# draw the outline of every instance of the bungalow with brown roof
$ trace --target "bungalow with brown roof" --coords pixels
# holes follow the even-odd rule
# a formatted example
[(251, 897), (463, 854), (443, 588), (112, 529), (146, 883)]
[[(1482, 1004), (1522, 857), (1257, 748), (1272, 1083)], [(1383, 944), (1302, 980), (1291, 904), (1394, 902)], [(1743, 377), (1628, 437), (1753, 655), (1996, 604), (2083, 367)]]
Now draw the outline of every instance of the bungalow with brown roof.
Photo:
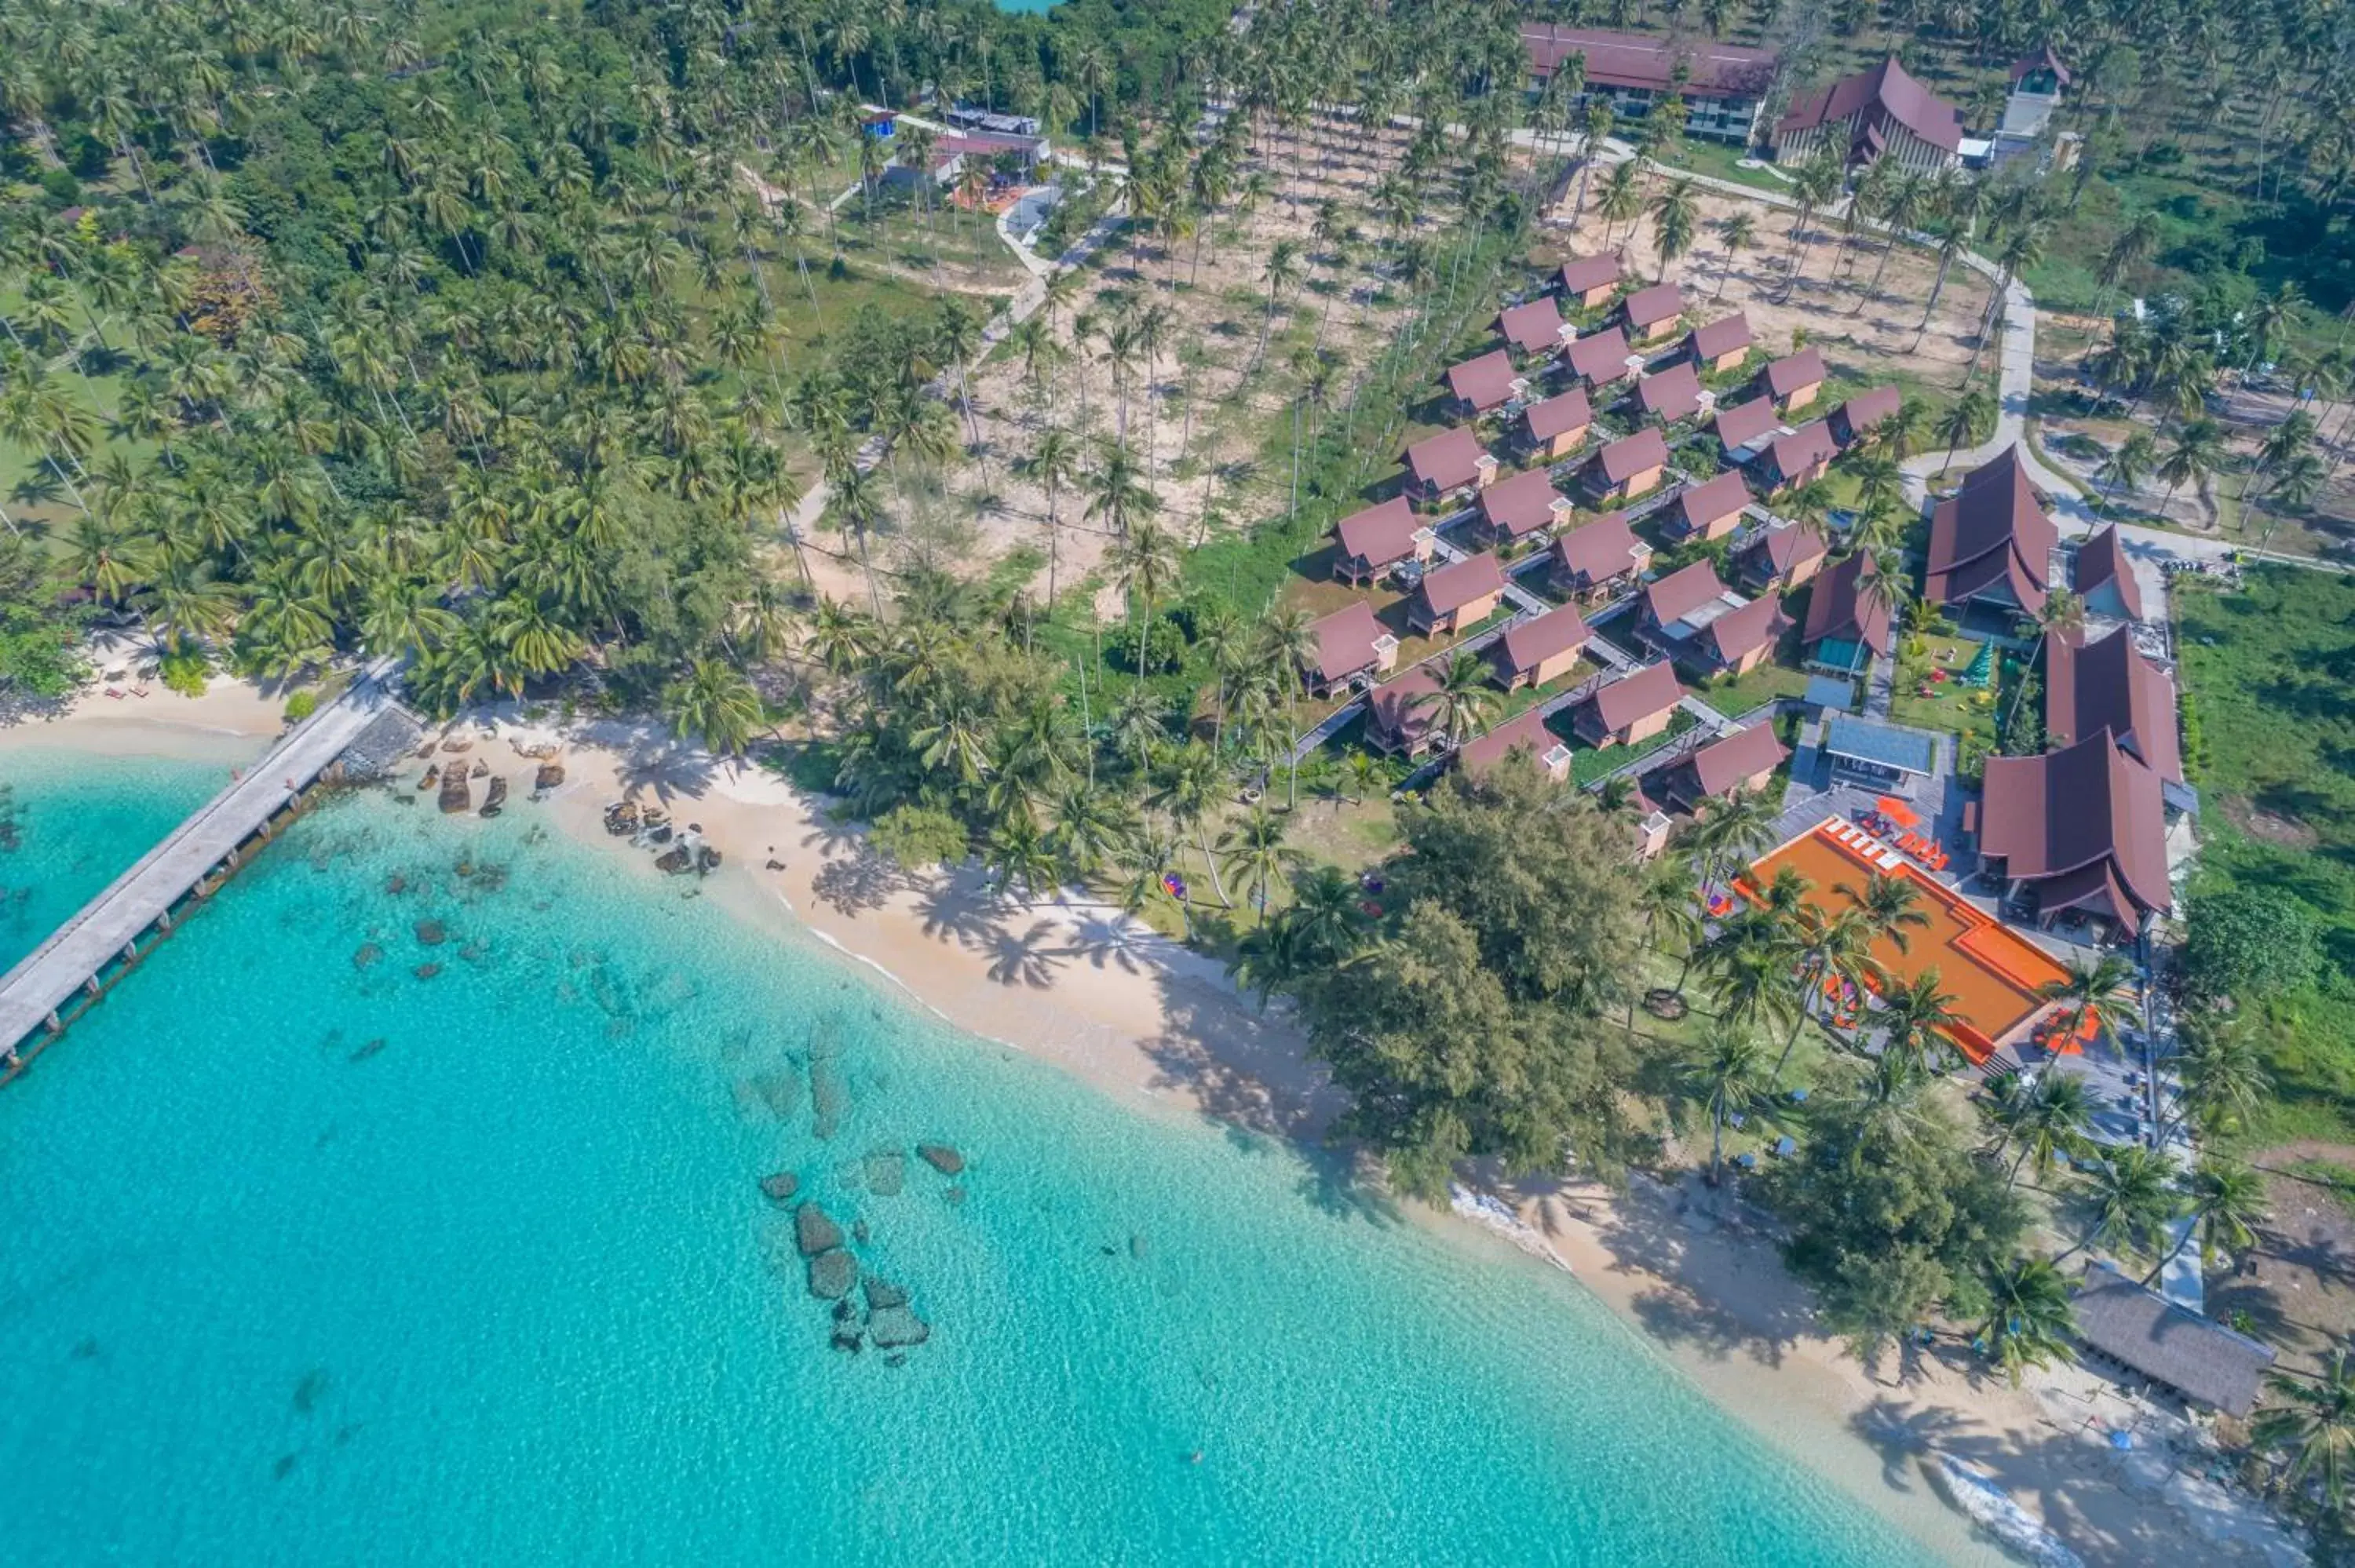
[(2087, 1362), (2126, 1372), (2129, 1384), (2158, 1386), (2188, 1404), (2209, 1406), (2236, 1417), (2247, 1417), (2264, 1393), (2276, 1357), (2274, 1349), (2226, 1325), (2177, 1304), (2110, 1265), (2089, 1263), (2071, 1299), (2071, 1315)]
[(1719, 403), (1712, 426), (1726, 461), (1742, 464), (1753, 459), (1781, 425), (1781, 418), (1770, 397), (1761, 396), (1735, 404)]
[(1634, 375), (1633, 355), (1625, 334), (1619, 326), (1615, 326), (1577, 339), (1571, 344), (1564, 358), (1573, 375), (1596, 388)]
[(1524, 412), (1525, 431), (1533, 452), (1548, 459), (1568, 458), (1584, 445), (1592, 425), (1592, 408), (1584, 388), (1573, 387), (1571, 391), (1530, 404)]
[(1934, 509), (1927, 549), (1924, 598), (1941, 608), (1960, 608), (1977, 600), (2036, 615), (2050, 597), (2050, 557), (2058, 535), (2036, 499), (2016, 444), (1967, 476), (1957, 493)]
[(2139, 621), (2145, 619), (2142, 595), (2117, 527), (2114, 523), (2098, 530), (2079, 546), (2073, 571), (2073, 588), (2087, 613), (2121, 620)]
[(1562, 319), (1557, 302), (1551, 295), (1541, 296), (1501, 312), (1495, 325), (1510, 348), (1524, 356), (1543, 358), (1554, 355), (1576, 335), (1574, 329)]
[(2073, 636), (2056, 635), (2048, 641), (2045, 697), (2046, 734), (2051, 744), (2063, 747), (2105, 729), (2127, 754), (2158, 775), (2162, 783), (2184, 783), (2179, 736), (2177, 694), (2172, 678), (2139, 652), (2131, 627), (2118, 626), (2106, 636), (2081, 645)]
[(1860, 553), (1848, 556), (1819, 575), (1815, 583), (1802, 631), (1802, 644), (1808, 667), (1851, 675), (1876, 656), (1889, 657), (1894, 646), (1889, 602), (1865, 587), (1879, 572), (1873, 556)]
[(1593, 257), (1573, 259), (1561, 268), (1560, 278), (1563, 297), (1582, 308), (1592, 309), (1608, 302), (1614, 294), (1622, 275), (1621, 261), (1614, 252)]
[(1828, 376), (1819, 351), (1811, 345), (1789, 356), (1771, 361), (1762, 372), (1759, 380), (1780, 411), (1787, 415), (1812, 402)]
[(1477, 503), (1481, 533), (1497, 544), (1516, 543), (1567, 521), (1574, 509), (1570, 500), (1554, 489), (1549, 471), (1540, 468), (1523, 471), (1481, 491)]
[(1556, 538), (1551, 553), (1550, 581), (1557, 593), (1583, 599), (1609, 591), (1632, 579), (1649, 562), (1651, 547), (1635, 535), (1625, 512), (1615, 510)]
[(1754, 593), (1789, 590), (1813, 579), (1826, 562), (1829, 549), (1826, 540), (1813, 527), (1802, 523), (1783, 522), (1768, 528), (1749, 542), (1734, 558), (1738, 583)]
[(1812, 483), (1825, 475), (1839, 449), (1826, 421), (1817, 420), (1771, 440), (1752, 470), (1766, 493)]
[(1533, 707), (1491, 728), (1484, 735), (1465, 744), (1457, 756), (1458, 766), (1476, 773), (1491, 768), (1517, 751), (1526, 755), (1533, 765), (1554, 782), (1565, 782), (1570, 777), (1572, 752), (1548, 727), (1544, 713)]
[(1634, 435), (1606, 445), (1585, 468), (1584, 476), (1589, 491), (1600, 501), (1625, 501), (1645, 493), (1660, 482), (1669, 457), (1663, 439), (1657, 428), (1646, 428)]
[(1899, 388), (1892, 385), (1872, 388), (1846, 400), (1833, 410), (1828, 419), (1834, 437), (1844, 450), (1869, 437), (1880, 425), (1898, 416), (1902, 407), (1902, 396)]
[(1598, 748), (1640, 742), (1664, 732), (1684, 694), (1671, 665), (1665, 662), (1643, 666), (1604, 685), (1574, 709), (1573, 730), (1579, 738)]
[(1441, 685), (1430, 664), (1418, 664), (1374, 691), (1369, 694), (1365, 736), (1369, 745), (1386, 753), (1415, 757), (1431, 748), (1442, 738), (1436, 727), (1436, 710), (1432, 699)]
[(1729, 471), (1680, 492), (1673, 503), (1659, 513), (1662, 530), (1676, 538), (1718, 539), (1734, 532), (1752, 499), (1748, 485), (1740, 471)]
[(1679, 324), (1685, 305), (1680, 289), (1675, 284), (1665, 282), (1640, 290), (1627, 297), (1624, 304), (1625, 320), (1630, 340), (1639, 345), (1654, 344), (1673, 333)]
[(1689, 814), (1709, 800), (1728, 800), (1737, 793), (1764, 790), (1789, 752), (1776, 736), (1771, 718), (1710, 741), (1674, 763), (1646, 777), (1646, 793)]
[(1904, 70), (1892, 54), (1881, 64), (1837, 81), (1816, 94), (1801, 99), (1775, 125), (1771, 143), (1777, 161), (1796, 164), (1821, 154), (1837, 159), (1844, 168), (1888, 156), (1902, 170), (1929, 175), (1958, 164), (1963, 132), (1959, 113)]
[(1689, 418), (1700, 410), (1703, 394), (1694, 365), (1681, 360), (1659, 373), (1640, 378), (1635, 402), (1644, 414), (1665, 424)]
[(1987, 758), (1978, 831), (1983, 865), (2007, 885), (2007, 897), (2031, 901), (2042, 920), (2072, 911), (2115, 925), (2128, 938), (2139, 936), (2147, 918), (2172, 906), (2165, 845), (2165, 814), (2159, 776), (2127, 755), (2106, 726), (2070, 746), (2037, 756)]
[(1643, 596), (1640, 633), (1657, 650), (1700, 673), (1745, 673), (1763, 662), (1789, 623), (1773, 597), (1747, 599), (1727, 588), (1717, 576), (1713, 564), (1704, 558), (1647, 586)]
[(1755, 338), (1744, 313), (1738, 312), (1694, 329), (1688, 340), (1688, 349), (1693, 363), (1706, 373), (1720, 374), (1738, 368), (1747, 358)]
[(1372, 582), (1405, 560), (1424, 561), (1430, 557), (1434, 542), (1433, 532), (1419, 524), (1407, 499), (1400, 495), (1343, 518), (1335, 528), (1337, 542), (1334, 574), (1337, 579), (1358, 585)]
[(1428, 572), (1408, 601), (1408, 621), (1413, 630), (1426, 634), (1455, 633), (1481, 620), (1497, 607), (1507, 586), (1497, 556), (1486, 552)]
[(1450, 367), (1444, 374), (1455, 411), (1475, 416), (1490, 414), (1527, 392), (1527, 382), (1518, 374), (1509, 354), (1500, 348)]
[(1449, 493), (1467, 487), (1484, 488), (1495, 480), (1497, 465), (1469, 428), (1458, 426), (1433, 436), (1408, 447), (1401, 458), (1408, 471), (1408, 494), (1434, 502)]
[(1498, 681), (1508, 692), (1525, 684), (1543, 685), (1565, 674), (1576, 665), (1591, 634), (1576, 607), (1564, 606), (1512, 626), (1487, 650)]
[(1360, 679), (1387, 674), (1394, 666), (1400, 641), (1378, 620), (1369, 603), (1360, 599), (1315, 621), (1310, 629), (1314, 650), (1304, 662), (1304, 675), (1312, 693), (1321, 698)]

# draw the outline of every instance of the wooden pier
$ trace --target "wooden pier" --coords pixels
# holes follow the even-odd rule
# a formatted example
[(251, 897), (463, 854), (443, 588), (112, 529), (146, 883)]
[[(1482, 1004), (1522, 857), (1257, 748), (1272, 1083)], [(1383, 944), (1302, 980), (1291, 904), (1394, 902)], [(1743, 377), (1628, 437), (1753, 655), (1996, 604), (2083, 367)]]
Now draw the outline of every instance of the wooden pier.
[(177, 827), (0, 980), (0, 1084), (16, 1075), (28, 1059), (98, 999), (194, 902), (203, 899), (253, 851), (299, 812), (304, 795), (379, 716), (396, 705), (387, 684), (393, 664), (387, 660), (362, 673), (347, 689), (287, 734), (222, 791)]

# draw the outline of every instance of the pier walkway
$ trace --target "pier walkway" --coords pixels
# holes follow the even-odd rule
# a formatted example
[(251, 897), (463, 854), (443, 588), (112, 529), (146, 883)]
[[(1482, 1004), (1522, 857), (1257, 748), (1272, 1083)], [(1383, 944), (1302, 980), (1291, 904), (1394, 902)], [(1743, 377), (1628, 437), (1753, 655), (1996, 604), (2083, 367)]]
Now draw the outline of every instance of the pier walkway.
[(234, 868), (247, 845), (275, 832), (282, 815), (384, 714), (397, 705), (387, 683), (395, 664), (386, 660), (362, 672), (346, 690), (295, 727), (224, 790), (190, 816), (0, 980), (0, 1083), (21, 1066), (19, 1048), (31, 1035), (58, 1033), (80, 999), (102, 995), (111, 970), (139, 957), (141, 939), (155, 930), (168, 931), (184, 900), (208, 895), (218, 873)]

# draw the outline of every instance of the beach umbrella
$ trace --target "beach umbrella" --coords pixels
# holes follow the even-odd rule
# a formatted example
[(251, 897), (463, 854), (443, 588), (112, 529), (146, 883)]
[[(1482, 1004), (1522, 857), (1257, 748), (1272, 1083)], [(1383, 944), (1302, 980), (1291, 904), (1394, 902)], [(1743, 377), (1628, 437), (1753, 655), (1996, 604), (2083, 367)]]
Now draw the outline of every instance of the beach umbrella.
[(1181, 902), (1187, 900), (1188, 885), (1182, 876), (1174, 871), (1167, 871), (1163, 874), (1162, 885), (1171, 897)]
[(1884, 817), (1902, 827), (1911, 828), (1918, 825), (1920, 820), (1916, 812), (1903, 801), (1894, 797), (1884, 795), (1876, 798), (1875, 806)]

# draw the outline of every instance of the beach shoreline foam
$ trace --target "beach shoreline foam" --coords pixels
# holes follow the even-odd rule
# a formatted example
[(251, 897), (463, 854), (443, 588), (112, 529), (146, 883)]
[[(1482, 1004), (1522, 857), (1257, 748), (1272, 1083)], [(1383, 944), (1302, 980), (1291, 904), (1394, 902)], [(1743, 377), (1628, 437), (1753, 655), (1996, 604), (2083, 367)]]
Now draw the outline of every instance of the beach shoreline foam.
[[(1146, 1115), (1210, 1118), (1317, 1150), (1342, 1097), (1307, 1056), (1281, 1004), (1263, 1015), (1236, 992), (1219, 965), (1097, 902), (1069, 898), (1011, 906), (990, 897), (971, 874), (898, 874), (782, 778), (719, 762), (648, 726), (607, 720), (559, 726), (485, 714), (451, 729), (520, 787), (508, 810), (543, 809), (567, 836), (612, 848), (602, 808), (623, 795), (663, 803), (678, 824), (697, 823), (727, 862), (694, 889), (784, 938), (814, 939), (966, 1033), (1051, 1063)], [(1722, 1223), (1689, 1192), (1641, 1179), (1625, 1194), (1593, 1184), (1486, 1182), (1477, 1218), (1410, 1208), (1420, 1223), (1499, 1259), (1525, 1254), (1566, 1270), (1704, 1393), (1781, 1450), (1947, 1561), (1992, 1563), (2007, 1560), (1924, 1482), (1912, 1457), (1930, 1443), (1963, 1447), (2033, 1514), (2061, 1531), (2090, 1563), (2217, 1562), (2218, 1541), (2190, 1527), (2162, 1497), (2130, 1493), (2099, 1440), (2099, 1422), (2120, 1403), (2091, 1374), (2069, 1372), (2041, 1394), (1973, 1378), (1934, 1356), (1908, 1357), (1904, 1380), (1867, 1368), (1814, 1326), (1804, 1296), (1764, 1238)], [(150, 700), (133, 714), (83, 699), (58, 721), (0, 731), (0, 752), (16, 740), (93, 752), (210, 758), (231, 740), (250, 747), (278, 730), (277, 705), (228, 682), (204, 699)], [(561, 745), (567, 781), (538, 808), (521, 803), (533, 765), (523, 747)], [(641, 875), (658, 880), (650, 854), (635, 853)]]

